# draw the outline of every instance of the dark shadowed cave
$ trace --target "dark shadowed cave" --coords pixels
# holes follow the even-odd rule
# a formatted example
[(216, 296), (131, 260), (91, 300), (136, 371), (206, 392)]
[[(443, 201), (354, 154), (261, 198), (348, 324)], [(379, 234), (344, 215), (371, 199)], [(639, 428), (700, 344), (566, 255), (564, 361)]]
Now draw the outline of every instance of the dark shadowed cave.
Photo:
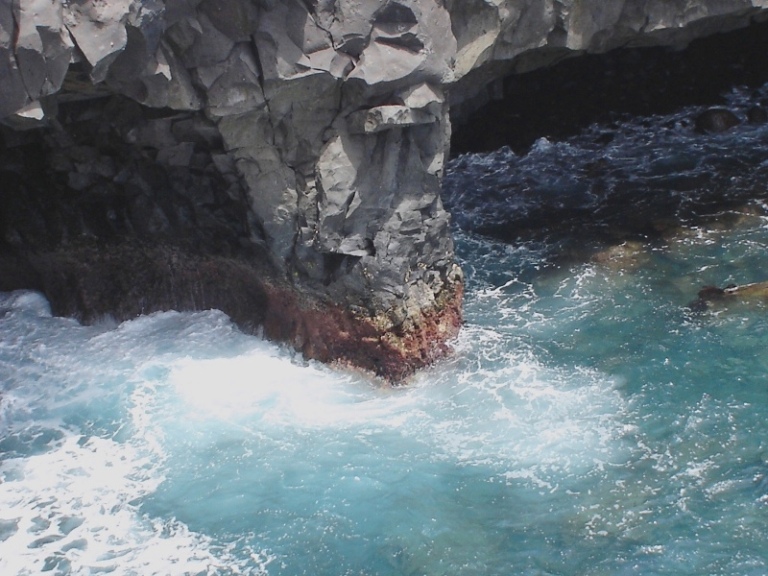
[[(546, 238), (559, 247), (550, 255), (555, 264), (597, 258), (627, 243), (663, 243), (684, 228), (729, 218), (727, 210), (763, 211), (759, 206), (745, 204), (767, 197), (759, 150), (745, 149), (741, 158), (706, 152), (698, 159), (671, 159), (657, 174), (642, 176), (643, 151), (624, 148), (620, 156), (637, 154), (637, 172), (615, 160), (609, 148), (630, 123), (650, 141), (665, 132), (700, 141), (699, 147), (717, 149), (715, 132), (764, 123), (768, 120), (766, 93), (761, 89), (768, 81), (768, 24), (763, 24), (694, 41), (687, 50), (677, 51), (660, 47), (621, 49), (604, 54), (569, 58), (551, 67), (508, 77), (503, 82), (504, 95), (469, 113), (465, 104), (453, 116), (452, 154), (444, 184), (444, 201), (461, 228), (509, 243)], [(553, 163), (567, 163), (546, 175), (539, 164), (537, 174), (513, 174), (525, 164), (525, 157), (538, 138), (552, 143), (575, 137), (593, 153), (577, 159), (552, 158)], [(476, 152), (493, 153), (490, 165), (478, 179), (476, 171), (465, 171), (466, 155)], [(705, 129), (706, 119), (710, 112), (728, 114), (730, 123)], [(750, 95), (749, 101), (736, 108), (728, 97), (736, 87)], [(735, 180), (743, 181), (738, 194), (722, 195)], [(693, 162), (704, 163), (692, 171)]]
[(126, 318), (160, 309), (189, 309), (222, 308), (241, 324), (252, 326), (260, 321), (255, 312), (264, 307), (258, 269), (241, 261), (258, 247), (247, 241), (254, 226), (248, 219), (244, 193), (232, 170), (221, 169), (226, 160), (217, 130), (200, 114), (148, 109), (119, 96), (66, 100), (59, 103), (57, 118), (49, 127), (24, 130), (0, 129), (2, 140), (0, 214), (0, 263), (0, 290), (37, 289), (47, 295), (55, 314), (74, 316), (88, 322), (107, 316)]
[(623, 116), (640, 116), (669, 113), (685, 105), (716, 105), (724, 103), (723, 94), (734, 86), (741, 85), (756, 88), (768, 82), (768, 22), (754, 24), (747, 28), (695, 40), (684, 50), (656, 47), (618, 49), (604, 54), (590, 54), (567, 58), (552, 66), (509, 76), (498, 83), (495, 99), (474, 110), (471, 102), (452, 108), (453, 131), (451, 145), (452, 156), (467, 152), (491, 151), (506, 145), (518, 153), (524, 153), (538, 137), (560, 139), (574, 134), (593, 123), (609, 123)]

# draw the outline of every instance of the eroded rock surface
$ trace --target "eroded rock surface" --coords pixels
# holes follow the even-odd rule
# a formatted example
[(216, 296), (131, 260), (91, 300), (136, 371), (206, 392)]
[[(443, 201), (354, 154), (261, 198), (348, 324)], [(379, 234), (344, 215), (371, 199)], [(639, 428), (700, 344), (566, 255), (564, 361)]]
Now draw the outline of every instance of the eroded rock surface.
[(0, 4), (0, 116), (3, 120), (0, 166), (3, 190), (0, 289), (32, 287), (44, 290), (58, 311), (88, 319), (107, 313), (123, 317), (162, 308), (220, 307), (243, 325), (262, 325), (272, 337), (290, 342), (310, 357), (353, 364), (397, 380), (444, 353), (461, 322), (462, 276), (454, 261), (449, 219), (440, 199), (440, 180), (450, 139), (449, 102), (469, 109), (494, 96), (495, 80), (511, 72), (535, 68), (581, 52), (599, 52), (627, 44), (680, 46), (697, 36), (748, 24), (768, 3), (742, 0), (681, 1), (395, 0), (116, 0), (17, 0)]

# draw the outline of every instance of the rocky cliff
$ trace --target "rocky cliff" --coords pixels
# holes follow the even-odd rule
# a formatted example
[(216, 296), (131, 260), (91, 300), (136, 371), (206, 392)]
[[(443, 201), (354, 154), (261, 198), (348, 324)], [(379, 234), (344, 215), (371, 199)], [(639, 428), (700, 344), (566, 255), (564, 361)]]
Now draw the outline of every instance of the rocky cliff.
[(244, 327), (263, 327), (268, 336), (290, 342), (309, 357), (352, 364), (397, 381), (446, 352), (446, 342), (458, 332), (461, 316), (462, 276), (454, 262), (449, 220), (440, 200), (440, 178), (450, 138), (449, 104), (456, 114), (472, 110), (498, 95), (498, 79), (585, 52), (600, 52), (627, 45), (684, 45), (695, 37), (742, 26), (764, 16), (768, 2), (739, 0), (615, 0), (387, 0), (4, 0), (0, 6), (0, 109), (2, 145), (0, 156), (0, 289), (35, 288), (45, 291), (56, 312), (91, 320), (107, 314), (120, 318), (167, 308), (221, 308)]

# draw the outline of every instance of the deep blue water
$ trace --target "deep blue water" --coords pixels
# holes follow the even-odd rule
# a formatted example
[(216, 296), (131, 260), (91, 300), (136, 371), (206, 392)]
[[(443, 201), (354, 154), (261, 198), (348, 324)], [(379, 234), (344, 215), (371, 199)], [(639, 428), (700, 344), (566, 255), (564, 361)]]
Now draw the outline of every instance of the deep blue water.
[[(71, 320), (51, 317), (45, 299), (32, 292), (0, 295), (0, 575), (36, 574), (505, 575), (764, 575), (768, 570), (768, 309), (761, 299), (694, 314), (685, 308), (701, 286), (768, 280), (768, 214), (761, 176), (768, 166), (768, 128), (745, 125), (725, 135), (694, 137), (685, 121), (694, 110), (667, 117), (623, 120), (559, 144), (541, 140), (525, 158), (505, 151), (453, 160), (446, 184), (446, 200), (455, 213), (457, 251), (467, 278), (466, 321), (452, 357), (418, 375), (407, 388), (388, 389), (361, 377), (304, 361), (282, 347), (240, 333), (219, 311), (155, 314), (122, 323), (84, 327)], [(651, 234), (633, 218), (612, 220), (606, 207), (626, 206), (630, 216), (654, 204), (665, 206)], [(524, 214), (549, 214), (538, 230), (523, 230)], [(511, 225), (509, 244), (482, 236)], [(750, 95), (734, 92), (733, 106), (746, 106)], [(717, 195), (732, 201), (715, 206)]]

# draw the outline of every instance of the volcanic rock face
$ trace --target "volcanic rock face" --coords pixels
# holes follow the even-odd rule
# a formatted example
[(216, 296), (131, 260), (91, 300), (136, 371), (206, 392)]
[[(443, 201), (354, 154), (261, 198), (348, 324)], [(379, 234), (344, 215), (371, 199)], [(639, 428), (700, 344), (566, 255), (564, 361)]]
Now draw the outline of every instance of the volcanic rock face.
[(0, 164), (3, 185), (0, 249), (0, 289), (31, 287), (44, 290), (58, 312), (90, 319), (106, 313), (122, 317), (163, 308), (220, 307), (243, 325), (263, 325), (268, 335), (290, 342), (310, 357), (353, 364), (397, 380), (442, 354), (460, 325), (461, 273), (454, 263), (448, 216), (440, 200), (440, 179), (450, 136), (447, 88), (454, 104), (472, 108), (493, 95), (494, 80), (512, 71), (537, 67), (582, 51), (603, 51), (626, 43), (682, 45), (696, 36), (749, 23), (768, 3), (742, 0), (668, 1), (372, 0), (17, 0), (0, 5), (0, 118), (4, 118)]

